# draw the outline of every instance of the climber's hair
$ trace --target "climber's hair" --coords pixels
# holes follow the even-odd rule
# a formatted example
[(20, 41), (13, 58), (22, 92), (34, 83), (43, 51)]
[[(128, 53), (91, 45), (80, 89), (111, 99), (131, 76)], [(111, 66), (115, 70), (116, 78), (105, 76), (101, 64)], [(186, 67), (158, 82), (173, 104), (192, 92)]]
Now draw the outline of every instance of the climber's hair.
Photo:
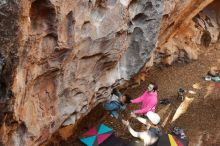
[(127, 94), (124, 95), (126, 99), (125, 103), (131, 103), (131, 102), (130, 99), (131, 101), (131, 96), (130, 96)]

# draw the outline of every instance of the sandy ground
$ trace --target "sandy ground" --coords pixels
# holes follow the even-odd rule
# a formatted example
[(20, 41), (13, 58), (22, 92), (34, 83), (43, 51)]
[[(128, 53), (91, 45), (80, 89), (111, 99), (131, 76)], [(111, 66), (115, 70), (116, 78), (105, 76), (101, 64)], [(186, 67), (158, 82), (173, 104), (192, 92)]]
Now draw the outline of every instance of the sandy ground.
[[(145, 89), (150, 81), (155, 81), (159, 85), (158, 98), (161, 99), (168, 98), (171, 102), (170, 107), (163, 105), (158, 105), (157, 110), (160, 114), (162, 119), (160, 124), (165, 125), (163, 129), (163, 133), (169, 133), (172, 128), (176, 126), (183, 128), (189, 140), (189, 146), (220, 146), (220, 84), (216, 84), (210, 81), (204, 81), (203, 77), (207, 72), (211, 66), (216, 66), (220, 67), (220, 50), (212, 49), (208, 49), (200, 56), (199, 60), (186, 64), (177, 63), (169, 67), (157, 68), (153, 68), (150, 72), (150, 79), (144, 82), (142, 82), (140, 86), (133, 88), (128, 89), (125, 91), (134, 98), (142, 94)], [(100, 105), (96, 108), (82, 121), (77, 130), (77, 134), (73, 136), (67, 140), (61, 140), (52, 145), (73, 146), (83, 146), (80, 142), (78, 138), (86, 131), (90, 128), (100, 123), (104, 123), (113, 128), (115, 135), (126, 140), (132, 139), (132, 137), (125, 126), (121, 124), (121, 119), (128, 119), (131, 123), (132, 127), (136, 130), (143, 130), (144, 126), (142, 125), (134, 119), (130, 117), (130, 112), (135, 109), (137, 109), (139, 105), (129, 105), (125, 112), (120, 113), (120, 118), (117, 120), (113, 118), (106, 112), (102, 110), (102, 105)], [(190, 96), (194, 98), (192, 102), (187, 109), (186, 113), (182, 115), (175, 121), (171, 123), (172, 117), (181, 103), (181, 100), (177, 100), (177, 90), (181, 87), (187, 90), (192, 90), (196, 92), (196, 95)], [(166, 125), (164, 121), (170, 115), (168, 119)], [(61, 139), (58, 135), (56, 139)]]

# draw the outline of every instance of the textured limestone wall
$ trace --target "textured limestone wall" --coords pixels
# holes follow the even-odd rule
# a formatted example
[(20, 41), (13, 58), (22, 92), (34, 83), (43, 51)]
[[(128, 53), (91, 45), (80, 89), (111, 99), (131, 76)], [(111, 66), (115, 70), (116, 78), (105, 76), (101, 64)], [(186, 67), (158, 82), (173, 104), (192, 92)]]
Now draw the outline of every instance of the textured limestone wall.
[(17, 61), (17, 57), (16, 55), (18, 47), (16, 44), (18, 41), (18, 36), (17, 38), (18, 30), (18, 12), (19, 14), (18, 8), (18, 4), (14, 1), (6, 2), (8, 1), (4, 0), (0, 2), (0, 100), (1, 102), (5, 102), (10, 96), (10, 92), (9, 87), (11, 86), (12, 78), (13, 75), (15, 70), (14, 68), (16, 65)]
[(5, 143), (13, 141), (19, 145), (39, 145), (44, 143), (60, 126), (72, 124), (84, 116), (98, 103), (108, 98), (112, 88), (122, 79), (129, 79), (143, 67), (156, 45), (156, 43), (163, 11), (163, 5), (162, 0), (64, 0), (22, 0), (17, 3), (20, 7), (19, 20), (20, 31), (19, 32), (19, 43), (17, 55), (19, 59), (17, 66), (12, 88), (15, 97), (14, 110), (14, 114), (20, 128), (10, 136), (5, 138)]
[[(16, 122), (13, 118), (13, 106), (14, 98), (11, 89), (12, 84), (14, 75), (16, 74), (16, 68), (18, 61), (17, 50), (18, 52), (18, 35), (19, 15), (18, 17), (19, 11), (19, 5), (17, 1), (15, 0), (11, 0), (9, 1), (5, 0), (1, 0), (0, 3), (0, 134), (0, 145), (2, 145), (6, 140), (7, 142), (7, 136), (13, 128), (13, 126)], [(7, 125), (10, 125), (12, 128), (7, 128)]]
[[(207, 6), (212, 0), (123, 0), (12, 0), (0, 0), (0, 6), (0, 86), (1, 104), (0, 108), (6, 110), (6, 112), (1, 112), (1, 142), (7, 145), (16, 145), (21, 146), (40, 145), (47, 141), (50, 137), (60, 126), (64, 125), (75, 124), (78, 120), (84, 116), (98, 103), (108, 98), (112, 88), (118, 84), (122, 79), (128, 80), (141, 69), (145, 66), (152, 65), (153, 62), (169, 64), (181, 57), (187, 57), (195, 60), (198, 56), (199, 48), (197, 44), (204, 46), (214, 43), (218, 40), (217, 24), (219, 24), (219, 11), (215, 6), (216, 12), (212, 13), (209, 11), (199, 12)], [(156, 46), (157, 48), (156, 53), (152, 56)], [(218, 18), (212, 15), (218, 14)], [(162, 15), (163, 19), (161, 23)]]

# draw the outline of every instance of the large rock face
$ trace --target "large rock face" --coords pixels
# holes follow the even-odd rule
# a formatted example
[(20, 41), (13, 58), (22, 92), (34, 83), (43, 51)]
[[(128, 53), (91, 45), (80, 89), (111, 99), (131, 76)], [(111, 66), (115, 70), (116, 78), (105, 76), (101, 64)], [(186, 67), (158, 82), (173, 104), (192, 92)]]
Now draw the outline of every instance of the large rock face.
[[(19, 145), (26, 146), (43, 144), (60, 126), (65, 125), (74, 124), (91, 110), (96, 105), (109, 97), (112, 88), (118, 84), (121, 80), (128, 80), (142, 69), (151, 57), (155, 48), (157, 47), (155, 62), (162, 62), (169, 65), (179, 57), (186, 55), (191, 59), (196, 59), (198, 54), (198, 47), (191, 47), (198, 42), (205, 46), (218, 39), (216, 28), (206, 25), (211, 22), (214, 27), (219, 23), (219, 16), (212, 20), (210, 11), (198, 14), (203, 9), (213, 0), (211, 0), (165, 0), (147, 0), (48, 0), (2, 0), (0, 3), (0, 47), (1, 45), (0, 56), (0, 92), (2, 104), (0, 108), (6, 111), (1, 113), (1, 141), (6, 145)], [(205, 31), (198, 30), (195, 24), (200, 24)], [(209, 15), (211, 20), (206, 19), (203, 23), (203, 16)]]
[[(8, 42), (3, 42), (3, 50), (1, 50), (3, 57), (8, 57), (7, 54), (12, 55), (11, 60), (11, 64), (6, 61), (6, 66), (11, 67), (8, 74), (4, 76), (3, 80), (10, 78), (3, 92), (6, 94), (6, 89), (12, 89), (14, 97), (14, 111), (15, 127), (8, 131), (9, 125), (3, 125), (2, 131), (3, 131), (2, 141), (7, 145), (19, 145), (26, 146), (43, 144), (60, 126), (64, 125), (73, 124), (88, 113), (99, 102), (107, 99), (110, 94), (112, 87), (116, 85), (119, 80), (124, 79), (128, 80), (141, 69), (149, 58), (151, 53), (155, 47), (160, 26), (163, 10), (163, 0), (67, 0), (19, 0), (21, 1), (1, 2), (5, 6), (4, 11), (10, 11), (9, 13), (12, 17), (0, 13), (4, 19), (1, 23), (3, 26), (0, 31), (9, 30), (11, 34), (7, 36)], [(14, 62), (13, 53), (18, 57), (18, 61)], [(12, 19), (17, 22), (11, 24)], [(18, 23), (20, 30), (16, 30)], [(11, 54), (6, 51), (15, 51)], [(7, 81), (2, 81), (2, 85)], [(5, 37), (1, 34), (1, 38)]]

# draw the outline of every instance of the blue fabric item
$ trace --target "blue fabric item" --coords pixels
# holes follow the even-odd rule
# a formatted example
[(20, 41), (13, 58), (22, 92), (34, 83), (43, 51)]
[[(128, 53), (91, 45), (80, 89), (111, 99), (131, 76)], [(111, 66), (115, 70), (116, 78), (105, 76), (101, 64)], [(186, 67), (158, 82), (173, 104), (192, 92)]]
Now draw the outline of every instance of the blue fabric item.
[(118, 110), (122, 111), (126, 109), (126, 106), (121, 104), (119, 101), (113, 100), (115, 101), (109, 101), (105, 103), (104, 102), (104, 106), (103, 104), (105, 110), (110, 111), (112, 116), (117, 119), (119, 115), (118, 116), (117, 110)]
[(114, 110), (119, 110), (120, 108), (120, 103), (116, 101), (109, 101), (105, 103), (103, 104), (105, 105), (103, 105), (106, 111), (107, 110), (109, 111)]
[(114, 111), (111, 111), (111, 116), (117, 119), (118, 119), (119, 115), (118, 112)]
[(124, 111), (126, 109), (126, 105), (120, 105), (120, 111)]

